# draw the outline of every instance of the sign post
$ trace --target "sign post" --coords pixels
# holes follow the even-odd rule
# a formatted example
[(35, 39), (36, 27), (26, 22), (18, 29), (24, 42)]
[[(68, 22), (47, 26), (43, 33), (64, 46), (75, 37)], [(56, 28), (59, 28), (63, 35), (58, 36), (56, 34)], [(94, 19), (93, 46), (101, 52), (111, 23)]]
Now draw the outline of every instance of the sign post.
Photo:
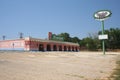
[[(105, 56), (105, 42), (103, 38), (102, 45), (103, 49), (103, 53)], [(102, 21), (102, 35), (104, 35), (104, 21)]]
[(111, 14), (111, 11), (107, 10), (101, 10), (94, 13), (94, 17), (97, 21), (98, 20), (102, 22), (102, 36), (99, 36), (99, 38), (102, 37), (101, 40), (102, 38), (102, 43), (103, 53), (105, 56), (105, 44), (104, 39), (105, 41), (104, 35), (105, 37), (104, 32), (104, 20), (111, 16), (112, 12)]

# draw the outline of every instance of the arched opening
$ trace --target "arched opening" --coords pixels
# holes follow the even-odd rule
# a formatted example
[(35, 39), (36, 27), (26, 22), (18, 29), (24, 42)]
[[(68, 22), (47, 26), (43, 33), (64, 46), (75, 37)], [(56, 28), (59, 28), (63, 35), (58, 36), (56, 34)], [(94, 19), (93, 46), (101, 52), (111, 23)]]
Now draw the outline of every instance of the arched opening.
[(51, 51), (51, 47), (49, 43), (47, 46), (47, 51)]
[(75, 47), (76, 51), (78, 51), (76, 46), (76, 49)]
[(44, 47), (43, 44), (39, 44), (39, 51), (44, 51)]
[(60, 44), (59, 49), (59, 51), (62, 51), (62, 46)]
[(72, 51), (74, 51), (74, 47), (72, 47)]
[(67, 51), (67, 47), (65, 45), (64, 47), (64, 51)]
[(68, 50), (69, 51), (71, 51), (71, 47), (69, 45)]
[(53, 51), (57, 51), (57, 46), (55, 45), (53, 45)]

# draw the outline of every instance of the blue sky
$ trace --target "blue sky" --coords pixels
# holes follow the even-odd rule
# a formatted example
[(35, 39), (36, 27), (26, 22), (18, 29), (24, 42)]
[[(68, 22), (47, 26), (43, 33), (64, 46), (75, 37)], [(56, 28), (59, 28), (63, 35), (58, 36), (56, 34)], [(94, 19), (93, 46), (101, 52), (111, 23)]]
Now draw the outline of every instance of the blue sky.
[(69, 33), (71, 37), (77, 36), (77, 37), (81, 39), (89, 35), (87, 34), (90, 33), (95, 33), (101, 30), (101, 22), (99, 21), (94, 20), (93, 16), (94, 12), (95, 12), (99, 10), (111, 10), (112, 14), (112, 15), (109, 19), (105, 20), (105, 29), (114, 28), (120, 28), (120, 0), (0, 0), (0, 40), (2, 39), (2, 35), (6, 35), (6, 39), (12, 39), (20, 37), (18, 33), (21, 32), (24, 34), (24, 37), (31, 36), (37, 38), (47, 38), (48, 32), (51, 32), (57, 34), (63, 33), (65, 32)]

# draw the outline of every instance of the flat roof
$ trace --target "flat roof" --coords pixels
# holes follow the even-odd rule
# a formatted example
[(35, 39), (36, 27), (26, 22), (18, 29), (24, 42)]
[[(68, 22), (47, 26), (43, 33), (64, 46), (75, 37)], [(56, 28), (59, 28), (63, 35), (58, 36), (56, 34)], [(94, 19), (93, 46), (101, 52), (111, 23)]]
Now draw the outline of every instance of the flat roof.
[(21, 39), (16, 39), (4, 40), (0, 40), (0, 42), (13, 41), (22, 40), (26, 40), (37, 41), (42, 42), (55, 43), (63, 44), (72, 45), (79, 46), (79, 44), (77, 43), (68, 42), (62, 41), (58, 41), (52, 40), (42, 39), (30, 37), (26, 37)]
[(68, 42), (60, 41), (51, 40), (43, 39), (34, 38), (30, 37), (26, 37), (25, 40), (38, 41), (42, 42), (55, 43), (65, 44), (78, 46), (80, 45), (77, 43)]

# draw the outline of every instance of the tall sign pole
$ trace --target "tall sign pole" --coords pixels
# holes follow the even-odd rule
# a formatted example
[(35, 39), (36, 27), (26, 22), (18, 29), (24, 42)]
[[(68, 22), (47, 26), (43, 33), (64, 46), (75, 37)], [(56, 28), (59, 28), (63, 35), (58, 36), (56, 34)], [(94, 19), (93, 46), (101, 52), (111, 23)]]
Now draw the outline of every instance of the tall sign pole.
[[(103, 53), (105, 56), (105, 43), (104, 38), (102, 41)], [(104, 21), (102, 21), (102, 35), (104, 35)]]
[(105, 44), (104, 40), (107, 39), (108, 39), (108, 35), (104, 35), (104, 20), (105, 20), (110, 17), (112, 13), (110, 12), (112, 11), (106, 10), (100, 10), (94, 13), (94, 17), (97, 21), (98, 20), (102, 22), (102, 35), (99, 35), (99, 39), (103, 40), (102, 41), (103, 54), (105, 55)]

